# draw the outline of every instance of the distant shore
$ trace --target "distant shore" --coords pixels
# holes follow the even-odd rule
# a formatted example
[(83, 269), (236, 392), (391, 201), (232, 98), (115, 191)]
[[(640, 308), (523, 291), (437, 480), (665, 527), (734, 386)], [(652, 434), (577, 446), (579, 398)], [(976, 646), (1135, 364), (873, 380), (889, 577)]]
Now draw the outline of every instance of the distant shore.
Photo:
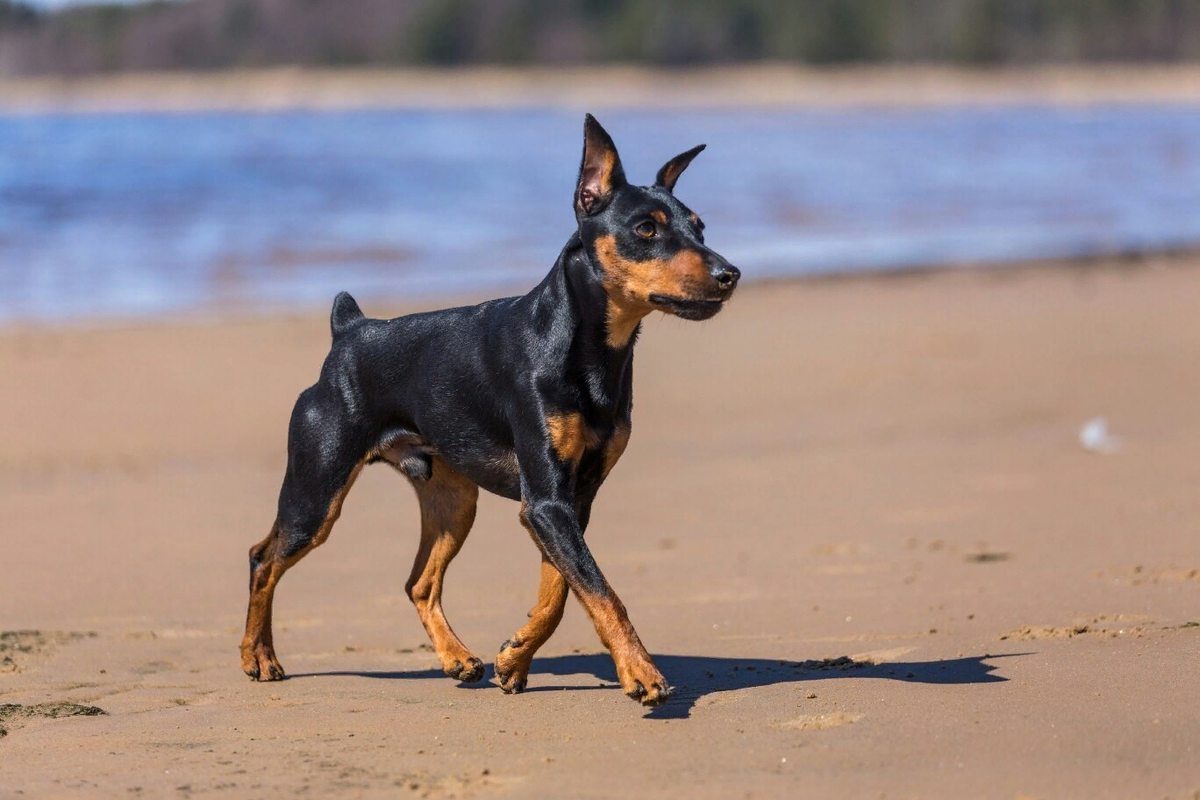
[(1102, 65), (975, 70), (938, 66), (892, 66), (819, 69), (780, 64), (672, 70), (622, 66), (550, 68), (372, 69), (317, 70), (294, 68), (196, 73), (156, 73), (0, 79), (0, 113), (179, 112), (233, 110), (467, 109), (524, 107), (603, 108), (629, 107), (714, 108), (932, 107), (970, 105), (1056, 105), (1079, 106), (1135, 103), (1200, 104), (1200, 65), (1166, 66)]

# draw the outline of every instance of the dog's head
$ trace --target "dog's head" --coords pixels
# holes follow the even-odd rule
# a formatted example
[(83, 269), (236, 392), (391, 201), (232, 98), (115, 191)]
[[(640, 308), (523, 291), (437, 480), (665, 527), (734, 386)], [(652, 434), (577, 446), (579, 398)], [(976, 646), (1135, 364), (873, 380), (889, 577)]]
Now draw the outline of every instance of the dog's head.
[(705, 320), (717, 314), (736, 288), (740, 271), (704, 244), (704, 222), (672, 194), (677, 180), (690, 163), (705, 147), (700, 145), (671, 159), (659, 170), (654, 186), (645, 187), (628, 184), (613, 140), (590, 114), (585, 119), (583, 156), (574, 201), (581, 239), (594, 264), (599, 268), (609, 302), (610, 344), (619, 345), (627, 341), (638, 321), (650, 311), (659, 310), (688, 320)]

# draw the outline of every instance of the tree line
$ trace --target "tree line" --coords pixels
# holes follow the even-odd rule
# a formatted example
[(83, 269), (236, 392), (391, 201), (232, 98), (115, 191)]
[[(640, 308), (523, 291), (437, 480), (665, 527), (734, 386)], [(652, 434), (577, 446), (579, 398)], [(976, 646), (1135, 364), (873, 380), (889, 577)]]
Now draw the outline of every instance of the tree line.
[(1200, 59), (1200, 3), (1195, 0), (711, 0), (269, 0), (158, 0), (136, 5), (93, 5), (46, 14), (15, 0), (0, 0), (0, 74), (78, 74), (135, 70), (199, 70), (286, 65), (450, 65), (473, 64), (547, 65), (619, 62), (679, 66), (771, 60), (813, 64), (865, 62), (945, 62), (979, 65), (1090, 61), (1179, 61)]

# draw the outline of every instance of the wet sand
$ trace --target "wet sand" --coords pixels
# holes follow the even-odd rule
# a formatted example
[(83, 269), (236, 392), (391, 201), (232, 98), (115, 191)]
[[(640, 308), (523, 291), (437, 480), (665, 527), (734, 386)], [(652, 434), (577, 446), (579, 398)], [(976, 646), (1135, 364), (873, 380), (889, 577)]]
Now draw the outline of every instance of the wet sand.
[[(0, 794), (121, 796), (274, 795), (593, 797), (1200, 797), (1200, 491), (1200, 261), (1187, 258), (1161, 266), (1021, 269), (747, 286), (727, 311), (707, 324), (652, 318), (639, 345), (634, 438), (597, 502), (588, 539), (659, 665), (681, 691), (672, 703), (649, 712), (625, 698), (585, 616), (573, 600), (563, 625), (535, 662), (527, 694), (505, 697), (491, 679), (468, 689), (441, 675), (402, 588), (416, 546), (417, 510), (410, 488), (383, 465), (363, 473), (330, 540), (283, 579), (275, 606), (276, 644), (289, 680), (255, 685), (239, 671), (238, 649), (246, 598), (246, 549), (268, 530), (284, 462), (286, 418), (297, 392), (312, 382), (329, 342), (324, 314), (0, 331), (0, 631), (0, 651), (0, 705), (0, 729)], [(461, 636), (488, 663), (534, 601), (539, 561), (509, 502), (485, 496), (473, 534), (447, 577), (446, 612)], [(1114, 455), (1087, 453), (1077, 441), (1081, 424), (1103, 414), (1122, 444)]]
[(450, 69), (320, 69), (286, 68), (195, 73), (138, 73), (68, 77), (0, 78), (0, 113), (327, 109), (506, 109), (525, 106), (599, 110), (622, 107), (671, 109), (905, 107), (1035, 104), (1082, 106), (1121, 103), (1200, 104), (1200, 65), (1063, 65), (1028, 68), (967, 69), (933, 65), (817, 68), (770, 63), (693, 69), (654, 69), (621, 65), (549, 68), (474, 67)]

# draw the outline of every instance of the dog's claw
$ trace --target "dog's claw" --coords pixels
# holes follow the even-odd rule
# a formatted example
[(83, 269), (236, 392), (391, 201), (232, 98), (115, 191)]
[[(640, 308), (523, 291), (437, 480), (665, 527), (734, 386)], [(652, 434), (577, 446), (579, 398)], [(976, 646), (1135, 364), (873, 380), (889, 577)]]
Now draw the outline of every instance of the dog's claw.
[(674, 695), (675, 689), (668, 685), (661, 685), (656, 683), (652, 685), (652, 691), (640, 698), (640, 702), (646, 706), (657, 706), (663, 704)]

